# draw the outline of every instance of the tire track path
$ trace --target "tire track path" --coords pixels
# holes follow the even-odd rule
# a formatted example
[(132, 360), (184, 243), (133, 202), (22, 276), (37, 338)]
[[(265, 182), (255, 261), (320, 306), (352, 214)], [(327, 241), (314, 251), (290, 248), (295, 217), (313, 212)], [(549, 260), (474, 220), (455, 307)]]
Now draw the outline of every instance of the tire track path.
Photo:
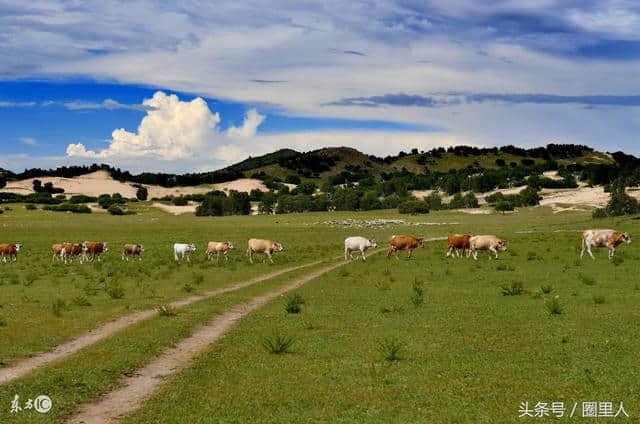
[(199, 356), (239, 320), (256, 309), (277, 297), (348, 263), (343, 261), (318, 269), (283, 286), (253, 298), (245, 303), (236, 306), (217, 316), (198, 329), (190, 336), (181, 340), (174, 346), (166, 350), (145, 366), (136, 371), (135, 375), (124, 377), (121, 381), (121, 387), (108, 393), (93, 403), (81, 405), (76, 414), (66, 422), (74, 424), (109, 423), (138, 409), (144, 401), (150, 397), (164, 382), (165, 378), (179, 372), (187, 367), (191, 361)]
[[(157, 315), (156, 309), (148, 309), (123, 316), (100, 326), (56, 347), (52, 351), (45, 352), (0, 369), (0, 386), (25, 375), (47, 364), (67, 357), (86, 347), (96, 343), (123, 329)], [(316, 261), (310, 263), (287, 268), (276, 271), (225, 287), (206, 292), (199, 295), (195, 295), (171, 302), (169, 305), (175, 308), (181, 308), (201, 300), (208, 299), (226, 293), (239, 290), (257, 283), (268, 280), (289, 272), (319, 264), (323, 261)]]

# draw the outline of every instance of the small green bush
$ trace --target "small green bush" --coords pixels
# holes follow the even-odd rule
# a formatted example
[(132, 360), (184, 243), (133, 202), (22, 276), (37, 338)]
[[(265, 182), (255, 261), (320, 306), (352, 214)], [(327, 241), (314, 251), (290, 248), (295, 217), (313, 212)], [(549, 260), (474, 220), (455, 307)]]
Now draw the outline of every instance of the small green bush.
[(562, 303), (560, 301), (559, 296), (556, 295), (556, 296), (552, 298), (547, 300), (545, 303), (545, 307), (550, 314), (555, 315), (559, 315), (563, 313), (564, 311), (564, 307)]
[(52, 301), (51, 308), (54, 315), (60, 317), (64, 311), (68, 309), (68, 307), (65, 301), (59, 298), (57, 298)]
[(593, 298), (594, 303), (597, 304), (601, 304), (605, 303), (605, 297), (602, 295), (594, 295)]
[(111, 205), (107, 210), (111, 215), (115, 215), (120, 216), (125, 214), (124, 212), (119, 206), (115, 205)]
[(412, 285), (412, 294), (410, 299), (414, 306), (417, 307), (421, 306), (424, 302), (424, 282), (416, 280), (418, 278), (414, 278)]
[(125, 292), (122, 286), (118, 284), (113, 285), (109, 286), (106, 289), (107, 294), (113, 299), (121, 299), (125, 296)]
[(404, 343), (396, 337), (389, 337), (382, 339), (377, 342), (377, 349), (383, 356), (384, 360), (392, 362), (397, 361), (401, 359), (400, 355), (400, 351), (404, 348)]
[(76, 305), (77, 306), (86, 307), (91, 306), (91, 304), (85, 296), (80, 295), (78, 296), (77, 296), (72, 299), (72, 303)]
[(521, 295), (524, 291), (523, 286), (521, 282), (513, 282), (510, 284), (504, 284), (500, 286), (501, 288), (501, 292), (503, 296), (510, 296)]
[(167, 317), (172, 317), (177, 315), (177, 309), (169, 305), (162, 305), (157, 308), (157, 311), (160, 316)]
[(37, 206), (35, 204), (29, 203), (30, 204), (26, 204), (25, 207), (26, 210), (37, 210)]
[(291, 337), (285, 336), (275, 332), (270, 336), (264, 337), (261, 342), (262, 346), (270, 353), (275, 354), (281, 354), (288, 353), (295, 342), (295, 340)]
[(292, 314), (297, 314), (301, 312), (302, 306), (306, 301), (297, 293), (293, 295), (285, 297), (285, 301), (284, 308), (286, 312)]
[(553, 286), (551, 285), (541, 285), (541, 287), (540, 288), (542, 293), (547, 294), (551, 293), (553, 290)]

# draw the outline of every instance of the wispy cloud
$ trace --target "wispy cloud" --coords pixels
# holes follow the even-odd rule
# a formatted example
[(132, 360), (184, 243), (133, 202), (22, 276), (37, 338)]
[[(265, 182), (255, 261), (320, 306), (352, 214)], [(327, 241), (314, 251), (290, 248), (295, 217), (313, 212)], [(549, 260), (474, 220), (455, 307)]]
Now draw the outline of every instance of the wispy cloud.
[(34, 147), (39, 146), (39, 144), (34, 138), (30, 137), (19, 137), (18, 140), (19, 141), (23, 144)]
[(630, 95), (626, 96), (614, 95), (580, 95), (572, 96), (549, 94), (517, 94), (483, 93), (469, 94), (452, 92), (452, 93), (429, 95), (389, 94), (378, 96), (347, 98), (325, 104), (327, 105), (375, 107), (382, 106), (410, 106), (430, 108), (458, 105), (465, 103), (483, 103), (538, 104), (549, 105), (553, 104), (562, 105), (574, 104), (588, 106), (609, 106), (632, 107), (640, 106), (640, 95)]
[(105, 99), (104, 101), (100, 102), (72, 101), (63, 103), (64, 107), (70, 110), (94, 110), (98, 109), (113, 110), (124, 109), (142, 111), (152, 110), (153, 106), (141, 104), (124, 104), (112, 99)]
[(25, 102), (5, 101), (1, 101), (0, 99), (0, 108), (18, 108), (29, 107), (33, 107), (37, 106), (37, 102)]

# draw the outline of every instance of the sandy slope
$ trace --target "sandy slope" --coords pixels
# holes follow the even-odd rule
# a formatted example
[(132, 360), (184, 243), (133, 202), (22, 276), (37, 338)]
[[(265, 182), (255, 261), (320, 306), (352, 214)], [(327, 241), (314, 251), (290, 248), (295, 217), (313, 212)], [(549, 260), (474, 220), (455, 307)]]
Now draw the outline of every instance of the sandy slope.
[[(66, 195), (81, 194), (92, 196), (98, 196), (102, 194), (108, 194), (119, 193), (123, 196), (129, 198), (135, 197), (137, 189), (130, 183), (125, 183), (114, 180), (108, 172), (100, 170), (92, 173), (73, 178), (51, 177), (45, 177), (37, 178), (44, 184), (50, 182), (56, 187), (63, 188)], [(228, 191), (233, 190), (244, 192), (249, 192), (254, 189), (268, 191), (261, 181), (256, 179), (243, 178), (234, 181), (212, 185), (192, 186), (168, 188), (155, 185), (146, 185), (149, 198), (160, 198), (168, 195), (177, 196), (188, 194), (202, 194), (214, 190)], [(33, 179), (9, 182), (1, 191), (21, 194), (28, 194), (33, 193)]]

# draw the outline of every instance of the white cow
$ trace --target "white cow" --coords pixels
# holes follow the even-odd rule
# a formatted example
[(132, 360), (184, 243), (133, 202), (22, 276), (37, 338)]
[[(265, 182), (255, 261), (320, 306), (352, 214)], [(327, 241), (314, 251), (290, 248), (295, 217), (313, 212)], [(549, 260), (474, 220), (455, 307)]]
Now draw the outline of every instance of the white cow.
[(359, 236), (353, 236), (345, 239), (344, 244), (344, 250), (345, 260), (349, 259), (347, 258), (353, 259), (352, 252), (356, 251), (360, 251), (362, 259), (366, 261), (365, 251), (370, 248), (375, 248), (378, 246), (374, 238), (370, 240), (366, 238)]
[(482, 235), (478, 236), (473, 236), (469, 239), (470, 251), (471, 255), (477, 260), (477, 250), (487, 250), (491, 253), (489, 253), (489, 259), (491, 259), (491, 254), (492, 252), (494, 254), (496, 259), (498, 259), (498, 251), (506, 251), (508, 247), (507, 241), (501, 239), (494, 235)]
[(610, 229), (590, 229), (584, 231), (582, 235), (582, 248), (580, 256), (581, 260), (586, 251), (594, 260), (595, 258), (591, 250), (592, 247), (608, 247), (608, 259), (610, 260), (614, 257), (615, 248), (622, 243), (629, 244), (631, 241), (629, 234), (625, 232), (625, 233), (618, 232)]
[(196, 245), (194, 244), (174, 243), (174, 257), (175, 261), (184, 260), (186, 256), (187, 261), (190, 261), (190, 257), (191, 253), (196, 251)]

